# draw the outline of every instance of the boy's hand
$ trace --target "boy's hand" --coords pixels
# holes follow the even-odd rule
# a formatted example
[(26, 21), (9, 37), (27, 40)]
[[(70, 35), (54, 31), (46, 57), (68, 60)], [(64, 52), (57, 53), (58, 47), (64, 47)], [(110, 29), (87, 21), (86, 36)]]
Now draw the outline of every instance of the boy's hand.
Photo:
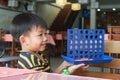
[[(87, 69), (89, 66), (90, 65), (86, 65), (82, 63), (83, 64), (74, 65), (68, 62), (64, 61), (64, 63), (67, 67), (68, 65), (68, 69), (70, 73), (71, 74), (76, 71), (83, 71), (87, 70)], [(89, 60), (86, 58), (83, 58), (79, 60), (84, 61)]]
[(88, 70), (86, 69), (90, 66), (88, 65), (86, 65), (82, 63), (83, 64), (74, 65), (70, 65), (72, 66), (68, 67), (68, 69), (71, 75), (74, 71), (79, 70), (83, 71)]

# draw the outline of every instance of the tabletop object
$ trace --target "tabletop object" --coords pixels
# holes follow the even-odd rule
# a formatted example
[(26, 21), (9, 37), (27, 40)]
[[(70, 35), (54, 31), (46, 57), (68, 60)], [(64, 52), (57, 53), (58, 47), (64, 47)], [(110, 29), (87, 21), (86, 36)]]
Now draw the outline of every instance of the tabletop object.
[(68, 29), (67, 34), (67, 56), (62, 55), (62, 58), (67, 61), (73, 64), (78, 64), (82, 63), (89, 64), (97, 63), (110, 62), (112, 59), (112, 57), (105, 55), (104, 54), (104, 33), (105, 33), (103, 29)]

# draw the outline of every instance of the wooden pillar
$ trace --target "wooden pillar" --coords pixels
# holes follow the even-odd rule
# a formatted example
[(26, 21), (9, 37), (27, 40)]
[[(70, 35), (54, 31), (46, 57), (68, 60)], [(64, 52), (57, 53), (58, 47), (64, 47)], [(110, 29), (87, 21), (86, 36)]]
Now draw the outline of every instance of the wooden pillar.
[(11, 56), (14, 56), (15, 54), (15, 40), (13, 39), (12, 43), (12, 47)]

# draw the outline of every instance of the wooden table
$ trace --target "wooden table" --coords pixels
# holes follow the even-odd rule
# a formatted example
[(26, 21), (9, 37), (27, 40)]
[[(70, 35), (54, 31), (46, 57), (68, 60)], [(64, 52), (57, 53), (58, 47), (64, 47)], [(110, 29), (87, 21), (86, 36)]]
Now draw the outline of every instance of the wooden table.
[(105, 80), (107, 79), (99, 78), (92, 77), (78, 76), (69, 75), (61, 74), (52, 73), (40, 72), (31, 70), (23, 69), (10, 68), (4, 67), (0, 67), (0, 80)]
[(83, 72), (76, 72), (72, 75), (84, 76), (91, 77), (102, 78), (116, 80), (120, 80), (120, 74), (113, 74), (109, 73), (97, 72), (85, 71), (81, 71)]
[(68, 75), (60, 74), (50, 73), (42, 72), (32, 71), (34, 70), (20, 69), (12, 68), (0, 67), (0, 80), (108, 80), (108, 79), (112, 80), (110, 79), (115, 80), (120, 80), (120, 75), (118, 74), (112, 74), (93, 72), (86, 71), (82, 72), (77, 72), (73, 74), (78, 76), (69, 75), (68, 77)]

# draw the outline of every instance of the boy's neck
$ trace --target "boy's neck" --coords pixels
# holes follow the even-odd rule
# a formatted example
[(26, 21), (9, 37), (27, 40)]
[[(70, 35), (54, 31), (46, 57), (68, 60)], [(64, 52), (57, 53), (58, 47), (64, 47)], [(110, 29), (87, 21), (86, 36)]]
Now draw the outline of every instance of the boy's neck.
[(34, 55), (43, 61), (43, 57), (40, 56), (38, 52), (39, 51), (35, 52), (28, 50), (22, 49), (21, 52), (28, 52), (30, 54)]
[(22, 49), (21, 52), (27, 52), (34, 55), (34, 54), (38, 54), (38, 51), (32, 51), (24, 49)]

